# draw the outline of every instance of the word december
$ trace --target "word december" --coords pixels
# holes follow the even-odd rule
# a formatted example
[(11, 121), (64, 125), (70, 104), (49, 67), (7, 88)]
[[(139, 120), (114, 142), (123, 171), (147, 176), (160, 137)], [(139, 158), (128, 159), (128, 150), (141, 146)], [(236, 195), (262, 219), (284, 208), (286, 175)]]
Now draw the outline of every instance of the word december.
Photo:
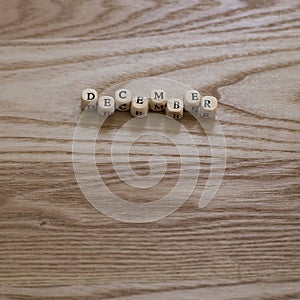
[(132, 116), (139, 117), (146, 117), (149, 111), (149, 107), (153, 111), (165, 111), (166, 115), (173, 118), (178, 119), (182, 119), (184, 109), (188, 111), (196, 111), (201, 117), (208, 118), (215, 118), (218, 105), (218, 102), (216, 98), (212, 96), (206, 96), (202, 97), (198, 91), (194, 90), (190, 90), (185, 93), (183, 100), (175, 98), (167, 99), (166, 92), (162, 90), (153, 90), (150, 95), (150, 97), (138, 96), (132, 97), (131, 91), (126, 89), (120, 89), (116, 91), (114, 97), (108, 96), (98, 96), (98, 92), (93, 89), (89, 88), (82, 91), (81, 100), (81, 106), (83, 110), (97, 110), (100, 115), (107, 116), (112, 115), (116, 110), (121, 111), (130, 111)]

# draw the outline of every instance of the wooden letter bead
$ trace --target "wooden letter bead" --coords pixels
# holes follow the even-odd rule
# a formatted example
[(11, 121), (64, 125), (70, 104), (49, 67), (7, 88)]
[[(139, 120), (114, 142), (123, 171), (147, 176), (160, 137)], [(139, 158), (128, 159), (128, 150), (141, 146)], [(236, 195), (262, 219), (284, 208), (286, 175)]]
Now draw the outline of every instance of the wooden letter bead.
[(156, 111), (164, 111), (166, 106), (167, 101), (166, 99), (166, 95), (165, 91), (161, 90), (152, 90), (151, 93), (149, 103), (151, 110)]
[(98, 95), (97, 91), (93, 89), (89, 88), (82, 90), (81, 99), (81, 106), (82, 110), (86, 109), (87, 110), (96, 110), (97, 107)]
[(182, 100), (180, 99), (172, 98), (167, 101), (166, 110), (166, 115), (169, 117), (176, 119), (181, 119), (183, 116), (183, 109), (184, 105)]
[(99, 114), (104, 116), (108, 116), (113, 114), (115, 110), (115, 101), (113, 97), (109, 96), (100, 96), (98, 100), (98, 112)]
[(132, 116), (139, 117), (143, 117), (147, 116), (148, 112), (148, 99), (145, 97), (139, 96), (135, 96), (137, 97), (134, 97), (131, 103), (131, 112)]
[(184, 106), (185, 110), (189, 111), (194, 110), (192, 111), (198, 112), (198, 111), (200, 104), (201, 100), (201, 96), (199, 92), (195, 90), (190, 90), (186, 92), (184, 98)]
[(115, 97), (116, 109), (120, 111), (126, 111), (130, 110), (131, 101), (132, 99), (132, 95), (130, 91), (126, 89), (120, 89), (115, 92)]
[(217, 110), (218, 105), (218, 101), (215, 97), (211, 96), (204, 96), (201, 100), (201, 104), (199, 110), (200, 116), (204, 118), (215, 118), (215, 117)]

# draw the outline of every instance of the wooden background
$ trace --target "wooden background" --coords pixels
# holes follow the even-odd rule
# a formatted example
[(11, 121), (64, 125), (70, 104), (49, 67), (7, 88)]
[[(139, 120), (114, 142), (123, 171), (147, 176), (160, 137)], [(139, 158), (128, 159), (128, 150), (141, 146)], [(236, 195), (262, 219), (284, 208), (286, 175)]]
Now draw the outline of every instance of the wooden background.
[[(300, 4), (298, 0), (278, 1), (235, 0), (199, 1), (144, 1), (0, 0), (0, 171), (0, 299), (265, 299), (300, 299), (300, 250), (299, 167), (300, 29)], [(177, 80), (193, 87), (204, 94), (212, 94), (220, 99), (219, 119), (225, 134), (227, 146), (227, 166), (222, 184), (214, 200), (207, 207), (198, 210), (198, 201), (208, 176), (211, 161), (209, 145), (201, 127), (187, 113), (181, 123), (197, 138), (202, 168), (195, 191), (183, 206), (168, 217), (154, 223), (130, 224), (116, 221), (100, 213), (86, 200), (77, 184), (72, 167), (72, 141), (75, 127), (81, 113), (79, 96), (82, 89), (91, 86), (101, 91), (123, 81), (149, 76), (159, 76)], [(169, 191), (178, 178), (179, 161), (170, 163), (161, 187), (149, 195), (124, 185), (112, 168), (108, 150), (115, 133), (131, 117), (125, 113), (117, 113), (107, 121), (97, 142), (97, 158), (104, 180), (110, 188), (130, 201), (151, 201)], [(148, 155), (142, 155), (141, 146), (154, 151), (161, 146), (137, 141), (130, 156), (134, 170), (141, 175), (149, 173)], [(174, 154), (166, 150), (166, 158)]]

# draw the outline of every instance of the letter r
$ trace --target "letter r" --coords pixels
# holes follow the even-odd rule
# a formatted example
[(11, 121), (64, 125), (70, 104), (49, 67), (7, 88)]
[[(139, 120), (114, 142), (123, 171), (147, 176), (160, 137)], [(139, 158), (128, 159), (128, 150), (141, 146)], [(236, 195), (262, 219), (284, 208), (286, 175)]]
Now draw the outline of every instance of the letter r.
[(206, 107), (211, 108), (210, 104), (210, 100), (205, 100), (204, 103), (204, 109)]

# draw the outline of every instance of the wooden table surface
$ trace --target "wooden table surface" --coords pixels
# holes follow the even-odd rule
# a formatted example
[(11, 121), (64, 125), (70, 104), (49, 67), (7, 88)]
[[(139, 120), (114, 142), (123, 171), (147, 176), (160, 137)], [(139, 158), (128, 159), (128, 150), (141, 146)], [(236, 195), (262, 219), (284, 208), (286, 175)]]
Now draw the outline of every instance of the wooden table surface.
[[(299, 187), (300, 145), (300, 98), (300, 0), (276, 1), (237, 0), (201, 1), (154, 1), (0, 0), (0, 7), (0, 163), (1, 174), (0, 219), (0, 299), (228, 299), (300, 299), (300, 191)], [(201, 164), (201, 171), (194, 191), (185, 203), (172, 214), (155, 222), (143, 223), (127, 223), (110, 218), (93, 207), (81, 191), (75, 177), (72, 160), (72, 145), (75, 128), (80, 116), (80, 92), (87, 87), (94, 87), (100, 92), (122, 82), (152, 76), (175, 80), (207, 94), (216, 96), (220, 101), (218, 116), (226, 141), (226, 167), (223, 180), (214, 199), (204, 208), (198, 209), (199, 198), (207, 182), (212, 161), (209, 142), (203, 128), (188, 112), (180, 122), (195, 139)], [(123, 152), (120, 144), (120, 165), (124, 155), (128, 154), (134, 170), (142, 177), (149, 173), (149, 156), (161, 150), (170, 161), (167, 171), (158, 188), (138, 189), (126, 185), (114, 170), (109, 152), (115, 133), (132, 118), (127, 113), (119, 112), (105, 122), (97, 139), (96, 154), (97, 165), (105, 183), (115, 194), (133, 203), (149, 203), (163, 196), (176, 184), (180, 170), (180, 156), (173, 153), (176, 144), (154, 143), (150, 140), (134, 141), (130, 154)], [(129, 129), (124, 137), (128, 142), (134, 136)], [(184, 134), (179, 141), (186, 142)]]

